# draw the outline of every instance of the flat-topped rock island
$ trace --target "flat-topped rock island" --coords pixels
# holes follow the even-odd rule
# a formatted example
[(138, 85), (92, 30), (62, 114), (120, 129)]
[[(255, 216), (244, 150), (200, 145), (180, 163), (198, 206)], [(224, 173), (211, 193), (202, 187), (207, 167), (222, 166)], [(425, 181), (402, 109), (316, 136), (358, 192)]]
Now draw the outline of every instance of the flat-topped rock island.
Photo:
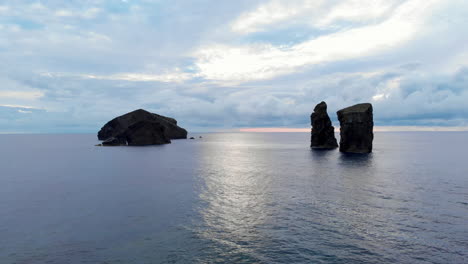
[(172, 139), (187, 139), (187, 132), (184, 128), (178, 127), (176, 119), (152, 113), (142, 109), (139, 109), (115, 118), (105, 124), (98, 133), (98, 139), (103, 141), (101, 146), (135, 146), (158, 145), (171, 143)]

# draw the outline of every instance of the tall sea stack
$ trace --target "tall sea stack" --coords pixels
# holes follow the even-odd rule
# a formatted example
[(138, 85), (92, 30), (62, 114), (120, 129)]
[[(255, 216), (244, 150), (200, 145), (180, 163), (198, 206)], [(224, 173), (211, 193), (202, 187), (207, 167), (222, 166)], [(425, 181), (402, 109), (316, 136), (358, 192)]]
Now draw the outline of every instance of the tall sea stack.
[(359, 104), (339, 110), (337, 113), (341, 128), (340, 129), (340, 152), (361, 153), (368, 153), (372, 152), (373, 130), (373, 109), (371, 103), (362, 103), (364, 104)]
[(314, 109), (314, 111), (311, 115), (311, 123), (312, 127), (311, 136), (311, 148), (318, 149), (330, 149), (338, 147), (337, 141), (334, 134), (334, 128), (329, 117), (327, 113), (327, 107), (326, 103), (322, 101), (322, 102), (317, 105)]

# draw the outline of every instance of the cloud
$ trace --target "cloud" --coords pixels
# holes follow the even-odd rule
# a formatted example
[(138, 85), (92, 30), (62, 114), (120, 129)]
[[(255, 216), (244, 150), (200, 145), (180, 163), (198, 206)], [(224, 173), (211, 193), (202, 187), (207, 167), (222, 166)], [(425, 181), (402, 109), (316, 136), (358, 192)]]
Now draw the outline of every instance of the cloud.
[(315, 22), (315, 26), (320, 27), (326, 27), (332, 25), (337, 22), (343, 21), (350, 22), (375, 22), (391, 14), (391, 12), (401, 4), (403, 9), (407, 8), (402, 3), (402, 1), (382, 0), (347, 0), (345, 1), (340, 1), (340, 3), (333, 7)]
[(239, 46), (215, 45), (202, 48), (194, 54), (198, 59), (196, 63), (201, 75), (207, 79), (229, 81), (246, 81), (273, 78), (278, 75), (291, 73), (302, 67), (316, 64), (325, 63), (368, 56), (394, 48), (416, 37), (428, 16), (439, 1), (435, 0), (430, 1), (412, 0), (400, 6), (390, 18), (378, 24), (359, 27), (326, 35), (289, 47), (278, 47), (268, 44), (259, 44)]
[(44, 93), (40, 91), (1, 91), (0, 89), (0, 98), (12, 98), (27, 99), (31, 100), (32, 99), (37, 99), (45, 95), (44, 94)]
[(243, 34), (249, 34), (262, 31), (266, 31), (281, 27), (287, 27), (296, 24), (303, 24), (318, 28), (333, 27), (337, 27), (336, 22), (346, 22), (348, 28), (351, 23), (377, 22), (389, 15), (400, 5), (407, 4), (401, 0), (351, 0), (333, 1), (311, 0), (293, 0), (287, 1), (273, 0), (266, 3), (261, 4), (253, 10), (245, 12), (238, 17), (231, 25), (231, 30), (236, 33)]
[(0, 5), (0, 14), (4, 14), (8, 12), (9, 11), (9, 7), (8, 6)]
[(101, 9), (97, 8), (89, 8), (85, 10), (76, 11), (61, 9), (54, 12), (54, 15), (58, 17), (72, 17), (86, 19), (92, 19), (97, 17), (101, 11)]
[(376, 125), (467, 126), (467, 46), (468, 37), (466, 13), (468, 2), (460, 0), (378, 0), (310, 1), (306, 0), (172, 1), (137, 0), (133, 1), (43, 1), (39, 2), (8, 0), (0, 4), (0, 60), (5, 67), (0, 67), (0, 126), (2, 130), (32, 132), (95, 132), (109, 119), (139, 107), (177, 118), (181, 124), (191, 130), (228, 129), (242, 127), (286, 127), (307, 128), (310, 122), (309, 115), (316, 103), (326, 100), (336, 126), (334, 111), (351, 104), (368, 101), (374, 104)]
[(0, 107), (10, 108), (23, 109), (31, 109), (40, 110), (40, 109), (33, 106), (17, 105), (13, 105), (1, 104)]
[[(131, 73), (122, 73), (107, 75), (81, 74), (75, 74), (53, 73), (41, 73), (41, 75), (49, 77), (66, 77), (64, 76), (86, 79), (106, 80), (117, 81), (146, 82), (154, 82), (175, 83), (179, 83), (196, 77), (196, 74), (182, 72), (178, 69), (175, 69), (174, 71), (166, 73), (160, 74)], [(1, 92), (0, 95), (1, 98)]]
[(274, 0), (264, 4), (262, 4), (252, 11), (241, 14), (231, 25), (231, 29), (235, 32), (245, 34), (251, 33), (263, 30), (268, 26), (273, 25), (311, 11), (320, 7), (324, 1), (320, 0), (298, 0), (282, 1)]

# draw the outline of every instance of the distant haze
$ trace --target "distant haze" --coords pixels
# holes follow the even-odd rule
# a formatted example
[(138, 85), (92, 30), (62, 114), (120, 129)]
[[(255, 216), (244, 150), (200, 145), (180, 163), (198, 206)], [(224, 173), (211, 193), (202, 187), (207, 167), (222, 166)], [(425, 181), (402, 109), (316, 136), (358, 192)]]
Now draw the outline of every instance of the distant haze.
[[(436, 131), (457, 132), (468, 131), (468, 127), (451, 127), (429, 126), (379, 126), (374, 128), (374, 132), (405, 132), (416, 131), (421, 132), (426, 131), (430, 132), (431, 131)], [(241, 128), (237, 131), (244, 132), (258, 132), (260, 133), (265, 132), (267, 133), (274, 132), (283, 133), (281, 132), (287, 133), (291, 132), (292, 133), (296, 132), (300, 133), (306, 132), (310, 132), (312, 128), (293, 128), (271, 127), (263, 127), (261, 128)], [(340, 127), (335, 127), (335, 133), (340, 133)]]
[(0, 6), (0, 133), (67, 133), (96, 132), (104, 123), (118, 115), (140, 108), (175, 118), (190, 131), (265, 129), (272, 128), (309, 130), (311, 113), (315, 105), (323, 100), (327, 102), (329, 115), (337, 128), (336, 111), (356, 103), (369, 102), (373, 104), (375, 124), (383, 130), (466, 130), (468, 123), (468, 0), (276, 0), (200, 1), (136, 0), (56, 1), (2, 0)]

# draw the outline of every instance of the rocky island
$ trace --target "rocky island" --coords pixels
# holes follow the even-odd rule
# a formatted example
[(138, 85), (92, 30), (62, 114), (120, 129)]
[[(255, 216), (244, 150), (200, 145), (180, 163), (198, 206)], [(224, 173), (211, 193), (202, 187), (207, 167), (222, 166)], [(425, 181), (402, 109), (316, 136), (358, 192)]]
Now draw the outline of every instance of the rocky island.
[(332, 149), (338, 147), (337, 141), (334, 134), (334, 128), (328, 115), (327, 110), (327, 104), (323, 101), (315, 106), (314, 111), (311, 115), (311, 123), (312, 127), (311, 136), (311, 148), (316, 149)]
[(133, 146), (158, 145), (171, 143), (171, 139), (187, 139), (187, 131), (183, 128), (179, 127), (175, 119), (152, 113), (142, 109), (139, 109), (115, 118), (105, 124), (98, 133), (98, 139), (103, 141), (101, 145), (104, 146), (122, 146), (126, 145)]
[(372, 152), (373, 130), (373, 107), (369, 102), (348, 107), (338, 111), (337, 113), (340, 124), (340, 152), (361, 153), (368, 153)]

